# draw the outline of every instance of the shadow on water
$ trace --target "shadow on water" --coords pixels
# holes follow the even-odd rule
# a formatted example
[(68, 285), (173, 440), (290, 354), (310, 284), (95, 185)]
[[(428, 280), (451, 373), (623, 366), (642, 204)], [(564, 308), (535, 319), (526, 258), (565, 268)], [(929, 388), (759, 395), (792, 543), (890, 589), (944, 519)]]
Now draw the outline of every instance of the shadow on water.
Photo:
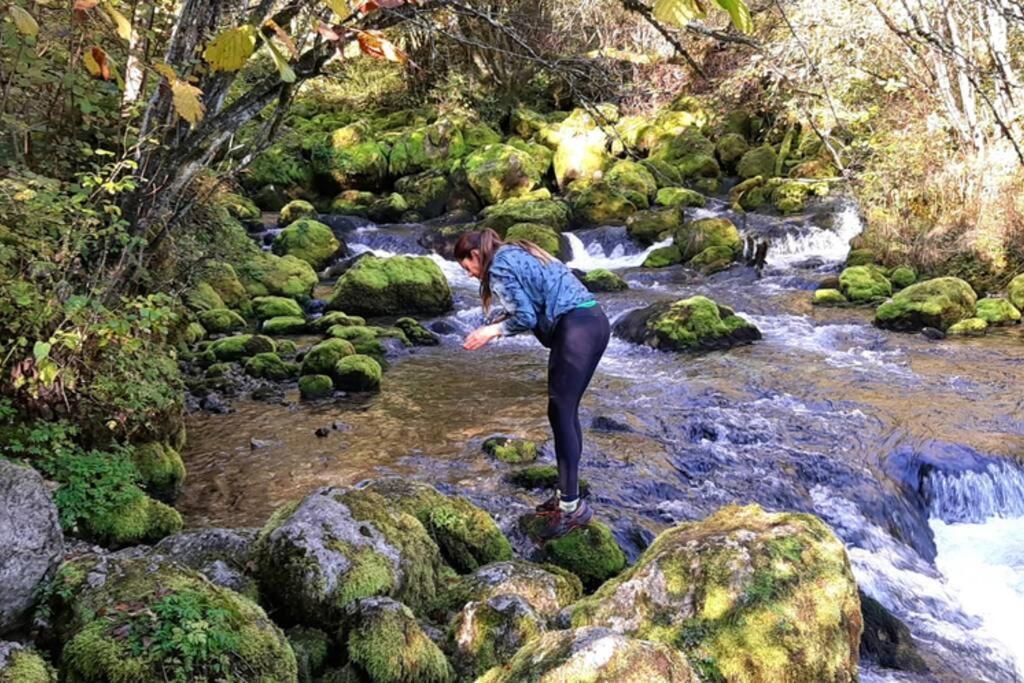
[[(573, 267), (613, 267), (632, 285), (629, 291), (598, 296), (610, 317), (653, 302), (704, 294), (733, 307), (763, 330), (764, 340), (748, 347), (694, 357), (656, 352), (613, 340), (583, 403), (581, 420), (585, 427), (584, 477), (591, 481), (598, 510), (633, 559), (668, 524), (702, 518), (724, 504), (757, 502), (769, 509), (814, 512), (827, 521), (847, 545), (860, 587), (908, 622), (942, 680), (1016, 680), (1012, 634), (982, 629), (936, 566), (957, 566), (966, 532), (949, 525), (1024, 516), (1019, 460), (1024, 454), (1024, 336), (1019, 329), (1000, 331), (983, 338), (932, 342), (920, 336), (888, 333), (872, 327), (869, 309), (814, 309), (808, 294), (824, 276), (834, 274), (859, 226), (855, 212), (844, 210), (833, 216), (828, 227), (792, 220), (747, 226), (773, 245), (763, 277), (740, 266), (708, 278), (679, 267), (653, 271), (639, 268), (644, 250), (630, 243), (621, 227), (582, 231), (571, 237)], [(457, 312), (433, 324), (446, 333), (441, 347), (417, 350), (392, 363), (380, 394), (300, 405), (294, 390), (283, 404), (242, 401), (230, 415), (193, 415), (189, 423), (188, 481), (180, 506), (192, 525), (259, 525), (276, 506), (326, 484), (351, 484), (383, 473), (420, 478), (464, 495), (491, 511), (506, 529), (532, 502), (531, 496), (503, 482), (509, 468), (481, 454), (481, 441), (499, 432), (544, 442), (541, 461), (553, 461), (546, 416), (546, 351), (528, 337), (505, 340), (479, 353), (463, 352), (459, 341), (482, 319), (474, 283), (456, 265), (436, 257), (455, 289)], [(342, 234), (357, 251), (416, 253), (417, 225), (380, 229), (354, 222)], [(1024, 595), (1024, 562), (1015, 579), (1018, 599)], [(975, 612), (990, 609), (977, 599)]]

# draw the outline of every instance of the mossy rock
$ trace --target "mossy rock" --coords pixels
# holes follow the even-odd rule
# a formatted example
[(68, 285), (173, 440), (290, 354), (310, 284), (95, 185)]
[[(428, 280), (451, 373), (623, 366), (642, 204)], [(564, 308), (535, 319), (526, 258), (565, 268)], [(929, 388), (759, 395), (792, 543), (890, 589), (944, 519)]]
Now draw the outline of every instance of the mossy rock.
[(1002, 326), (1013, 325), (1021, 321), (1021, 312), (1008, 299), (1000, 298), (984, 298), (977, 301), (976, 308), (976, 317), (982, 319), (991, 326)]
[[(512, 146), (529, 155), (533, 160), (534, 166), (541, 174), (542, 178), (547, 175), (553, 164), (554, 156), (554, 151), (545, 145), (530, 140), (526, 140), (517, 137), (513, 137), (506, 140), (505, 144)], [(534, 194), (542, 190), (547, 191), (544, 187), (534, 191), (530, 194)]]
[(573, 135), (563, 135), (555, 151), (553, 162), (555, 177), (559, 187), (563, 189), (574, 181), (597, 179), (609, 163), (611, 158), (607, 151), (608, 138), (604, 132), (596, 128)]
[(312, 683), (320, 678), (327, 666), (333, 647), (331, 639), (325, 632), (317, 628), (298, 626), (286, 631), (287, 640), (296, 658), (298, 677), (298, 683)]
[(559, 234), (550, 228), (542, 224), (520, 223), (510, 227), (505, 235), (505, 240), (510, 241), (523, 240), (532, 242), (551, 255), (557, 258), (561, 250), (561, 243)]
[(642, 245), (648, 246), (657, 242), (683, 225), (683, 212), (680, 208), (668, 207), (640, 211), (629, 217), (626, 221), (628, 235)]
[(331, 311), (314, 320), (309, 323), (309, 327), (314, 331), (324, 333), (333, 326), (366, 326), (366, 319), (359, 316), (352, 316), (340, 311)]
[(322, 183), (340, 190), (349, 189), (373, 189), (380, 186), (388, 174), (387, 148), (374, 140), (368, 139), (360, 142), (342, 141), (344, 134), (337, 130), (332, 139), (332, 147), (320, 147), (313, 150), (312, 159), (312, 169)]
[(304, 315), (303, 309), (297, 302), (292, 299), (278, 296), (266, 296), (264, 297), (257, 297), (252, 300), (253, 310), (256, 317), (261, 321), (278, 317), (300, 317)]
[(957, 322), (974, 316), (977, 299), (976, 294), (968, 283), (958, 278), (950, 277), (942, 277), (917, 283), (898, 292), (888, 301), (879, 306), (876, 311), (875, 324), (883, 328), (898, 331), (915, 331), (925, 327), (934, 327), (945, 331)]
[(358, 342), (388, 337), (395, 338), (402, 342), (404, 346), (409, 347), (413, 345), (404, 332), (400, 327), (393, 327), (389, 328), (374, 326), (367, 326), (339, 325), (330, 328), (327, 332), (330, 337), (350, 341), (354, 345)]
[(179, 532), (183, 527), (182, 517), (174, 508), (144, 495), (140, 491), (138, 496), (133, 496), (122, 505), (96, 512), (80, 521), (78, 530), (81, 536), (109, 548), (117, 548), (144, 543), (153, 543), (165, 537)]
[(587, 272), (580, 278), (583, 283), (590, 292), (613, 292), (627, 290), (629, 286), (624, 279), (610, 270), (598, 268)]
[(539, 636), (546, 630), (544, 622), (523, 598), (515, 595), (498, 595), (487, 600), (468, 602), (456, 616), (451, 626), (449, 647), (456, 667), (463, 678), (474, 680), (491, 668), (507, 663), (528, 641)]
[(802, 212), (806, 207), (806, 201), (811, 192), (811, 188), (809, 184), (792, 180), (787, 180), (776, 185), (772, 190), (771, 199), (774, 207), (784, 214), (792, 214)]
[(248, 292), (253, 296), (275, 295), (295, 299), (301, 302), (308, 300), (313, 288), (318, 282), (318, 278), (310, 263), (291, 255), (282, 257), (262, 252), (239, 266), (239, 277)]
[(131, 447), (131, 458), (139, 473), (139, 482), (152, 496), (164, 501), (173, 501), (177, 496), (187, 473), (179, 452), (164, 442), (154, 441)]
[(694, 352), (729, 348), (739, 345), (748, 344), (761, 339), (761, 334), (757, 327), (738, 316), (729, 308), (702, 296), (695, 297), (674, 302), (660, 302), (628, 313), (615, 323), (614, 332), (617, 336), (633, 343), (642, 344), (661, 350)]
[(207, 332), (214, 334), (226, 334), (244, 329), (246, 325), (245, 319), (240, 315), (234, 311), (225, 308), (202, 311), (197, 315), (200, 323)]
[(681, 114), (672, 114), (666, 112), (659, 116), (658, 124), (664, 134), (658, 136), (651, 146), (650, 153), (651, 158), (664, 160), (678, 166), (681, 160), (698, 156), (713, 157), (715, 150), (715, 145), (695, 127), (689, 121), (671, 121), (672, 117), (679, 118)]
[(245, 315), (249, 313), (249, 300), (250, 296), (234, 267), (228, 263), (220, 262), (211, 262), (203, 268), (199, 286), (207, 285), (216, 295), (219, 300), (223, 302), (223, 307), (234, 309)]
[(607, 183), (599, 181), (588, 183), (576, 183), (570, 188), (569, 199), (572, 209), (574, 222), (586, 226), (599, 226), (613, 224), (621, 224), (639, 210), (636, 198), (632, 200), (626, 193)]
[(658, 190), (658, 183), (648, 168), (637, 162), (630, 160), (622, 160), (615, 163), (604, 176), (606, 182), (621, 189), (627, 189), (645, 196), (649, 199), (654, 197)]
[(536, 200), (512, 199), (485, 208), (481, 214), (481, 227), (490, 228), (503, 235), (511, 226), (522, 223), (542, 224), (557, 232), (561, 232), (569, 228), (571, 216), (570, 206), (561, 200)]
[(245, 196), (235, 193), (224, 193), (218, 197), (218, 202), (227, 209), (228, 213), (234, 218), (241, 221), (257, 221), (261, 219), (262, 214), (260, 210), (252, 200)]
[(907, 266), (900, 266), (893, 269), (888, 278), (892, 284), (894, 289), (903, 289), (913, 284), (917, 281), (917, 273), (911, 268)]
[[(528, 490), (547, 489), (557, 489), (559, 479), (557, 468), (551, 465), (533, 465), (514, 471), (506, 476), (506, 480), (511, 484)], [(580, 478), (579, 483), (580, 495), (586, 497), (590, 492), (590, 486), (588, 481)]]
[(379, 390), (382, 374), (382, 368), (378, 361), (367, 355), (358, 353), (343, 358), (336, 363), (332, 373), (336, 388), (341, 390), (358, 392)]
[(812, 304), (822, 306), (836, 306), (849, 303), (847, 298), (837, 289), (824, 288), (826, 289), (819, 289), (814, 292)]
[[(213, 584), (200, 574), (173, 564), (155, 564), (148, 559), (117, 559), (86, 556), (62, 567), (50, 606), (59, 626), (59, 638), (62, 643), (61, 672), (66, 681), (114, 682), (172, 680), (213, 681), (229, 678), (237, 680), (294, 682), (298, 679), (295, 657), (282, 632), (255, 603), (233, 591)], [(181, 649), (182, 643), (199, 639), (206, 644), (187, 659)]]
[(295, 341), (288, 339), (279, 339), (275, 341), (277, 354), (282, 358), (287, 359), (292, 359), (296, 357), (299, 351), (298, 346)]
[(438, 546), (445, 561), (459, 573), (473, 572), (484, 564), (512, 559), (512, 549), (508, 541), (489, 514), (460, 496), (445, 496), (429, 484), (406, 479), (378, 479), (366, 488), (379, 494), (396, 509), (412, 515), (418, 519)]
[(334, 387), (333, 380), (329, 375), (315, 374), (300, 376), (298, 384), (301, 398), (308, 400), (315, 400), (329, 397), (333, 395)]
[(499, 436), (487, 438), (483, 443), (482, 448), (484, 452), (502, 462), (510, 464), (517, 464), (528, 463), (536, 461), (538, 456), (538, 449), (536, 444), (532, 441)]
[(401, 600), (416, 609), (425, 608), (435, 602), (437, 588), (446, 569), (438, 547), (421, 523), (413, 515), (391, 508), (385, 499), (372, 491), (324, 487), (304, 499), (279, 508), (262, 529), (255, 545), (256, 571), (262, 594), (276, 607), (283, 620), (330, 629), (341, 622), (346, 605), (363, 597), (386, 596)]
[(960, 321), (950, 326), (946, 332), (948, 336), (985, 336), (990, 323), (979, 317), (972, 317)]
[(839, 279), (841, 292), (850, 302), (870, 302), (885, 298), (892, 295), (892, 284), (879, 268), (870, 265), (847, 267), (841, 274)]
[(846, 263), (847, 267), (865, 266), (870, 265), (875, 263), (875, 256), (873, 251), (869, 249), (854, 249), (849, 252)]
[(222, 309), (226, 308), (226, 305), (220, 296), (208, 282), (199, 282), (186, 293), (185, 298), (185, 302), (192, 310), (201, 312), (205, 311)]
[(443, 213), (449, 197), (452, 192), (452, 184), (447, 174), (442, 171), (428, 171), (420, 174), (400, 178), (395, 184), (395, 189), (405, 200), (409, 209), (417, 212), (427, 219), (439, 216)]
[(424, 632), (410, 608), (387, 597), (369, 597), (353, 602), (346, 610), (339, 633), (339, 639), (347, 653), (347, 664), (354, 679), (371, 683), (452, 683), (455, 679), (455, 673), (443, 652)]
[(327, 339), (317, 344), (308, 351), (303, 358), (301, 368), (301, 375), (332, 375), (338, 362), (348, 356), (354, 356), (356, 352), (351, 342), (343, 339)]
[(745, 179), (756, 177), (768, 178), (774, 176), (777, 156), (774, 148), (767, 143), (746, 152), (737, 163), (736, 169), (739, 176)]
[(843, 544), (819, 518), (801, 513), (768, 513), (757, 506), (723, 508), (705, 520), (678, 525), (660, 534), (633, 566), (572, 607), (572, 626), (608, 626), (633, 637), (648, 639), (681, 649), (706, 680), (793, 681), (857, 681), (858, 653), (862, 624), (858, 591)]
[(276, 352), (276, 343), (271, 339), (263, 335), (250, 335), (246, 334), (223, 338), (215, 341), (210, 345), (209, 349), (217, 360), (226, 362), (242, 360), (260, 353)]
[(689, 267), (699, 269), (705, 274), (710, 274), (728, 269), (731, 265), (736, 255), (734, 249), (728, 246), (709, 246), (692, 258), (687, 264)]
[(14, 642), (0, 642), (0, 683), (57, 683), (57, 674), (49, 664), (40, 654), (33, 650)]
[(908, 627), (877, 601), (861, 591), (860, 598), (864, 627), (861, 643), (862, 659), (865, 654), (885, 668), (922, 673), (927, 673), (928, 667), (918, 652), (912, 635)]
[(318, 217), (318, 212), (312, 204), (303, 200), (294, 200), (283, 207), (280, 212), (279, 225), (282, 227), (286, 227), (301, 219), (309, 219), (315, 221)]
[(642, 265), (647, 268), (661, 268), (682, 263), (683, 259), (682, 251), (675, 244), (653, 250), (647, 257)]
[(367, 216), (373, 221), (379, 223), (394, 223), (399, 221), (411, 208), (407, 200), (400, 193), (393, 192), (374, 200), (367, 209)]
[(551, 682), (586, 681), (628, 683), (698, 683), (701, 679), (682, 655), (671, 646), (628, 637), (609, 629), (593, 627), (549, 632), (531, 640), (507, 663), (495, 667), (478, 679), (476, 683), (517, 683), (525, 681)]
[(544, 171), (531, 155), (510, 145), (500, 144), (491, 144), (476, 150), (465, 159), (463, 167), (468, 184), (486, 205), (496, 204), (505, 200), (528, 193), (540, 183)]
[(735, 211), (748, 211), (760, 208), (768, 203), (770, 198), (770, 189), (766, 186), (765, 179), (761, 176), (756, 176), (742, 181), (729, 190), (729, 195), (731, 208)]
[(1024, 310), (1024, 273), (1012, 279), (1008, 285), (1007, 292), (1007, 299), (1019, 310)]
[(435, 334), (426, 328), (419, 322), (413, 318), (409, 317), (402, 317), (396, 321), (395, 326), (403, 332), (408, 340), (415, 346), (436, 346), (440, 344), (440, 338)]
[(246, 374), (258, 378), (281, 381), (294, 377), (298, 375), (299, 369), (296, 364), (283, 361), (276, 353), (268, 352), (254, 355), (246, 361), (244, 367)]
[(655, 201), (657, 205), (669, 207), (705, 207), (707, 199), (704, 195), (691, 189), (680, 187), (663, 187), (656, 192)]
[[(610, 528), (599, 522), (594, 521), (587, 525), (575, 529), (564, 536), (544, 542), (542, 554), (545, 561), (562, 568), (578, 576), (584, 588), (589, 591), (595, 590), (603, 583), (623, 570), (626, 564), (626, 557), (613, 535)], [(526, 515), (520, 521), (525, 532), (536, 540), (539, 532), (548, 521), (544, 515)]]
[(716, 154), (723, 168), (731, 171), (735, 169), (739, 161), (749, 150), (749, 145), (746, 139), (743, 135), (734, 133), (727, 133), (718, 139), (715, 148)]
[(307, 262), (313, 269), (320, 269), (329, 264), (333, 256), (338, 252), (342, 245), (328, 226), (311, 219), (301, 218), (292, 223), (282, 231), (275, 239), (273, 245), (273, 252), (280, 256), (292, 256)]
[(446, 117), (424, 126), (410, 127), (398, 132), (393, 139), (388, 138), (392, 146), (389, 154), (388, 169), (391, 176), (403, 176), (446, 166), (452, 160), (463, 157), (468, 150), (461, 126), (451, 119)]
[(367, 191), (351, 190), (345, 190), (340, 193), (333, 199), (329, 208), (331, 214), (366, 217), (368, 216), (370, 206), (378, 198), (375, 194)]
[(709, 248), (714, 247), (722, 247), (731, 250), (734, 257), (742, 253), (743, 244), (738, 229), (728, 218), (710, 217), (687, 222), (675, 231), (673, 235), (675, 245), (679, 247), (684, 261), (689, 261)]
[(281, 316), (268, 319), (262, 322), (261, 330), (264, 334), (277, 336), (282, 335), (295, 335), (304, 333), (307, 328), (305, 317), (287, 316)]
[(639, 162), (651, 172), (660, 189), (668, 187), (674, 187), (681, 186), (686, 179), (676, 167), (664, 160), (647, 158)]
[(479, 568), (471, 574), (463, 575), (455, 581), (447, 583), (445, 589), (439, 594), (435, 607), (437, 612), (442, 615), (459, 612), (469, 602), (483, 603), (500, 596), (515, 596), (524, 600), (530, 608), (544, 620), (550, 620), (556, 617), (560, 611), (580, 598), (583, 591), (582, 583), (575, 574), (554, 565), (540, 565), (520, 560), (509, 560), (489, 564)]
[(370, 316), (416, 314), (435, 315), (447, 312), (453, 305), (452, 293), (447, 280), (438, 265), (428, 257), (397, 256), (382, 258), (370, 255), (360, 258), (337, 282), (328, 301), (328, 306), (333, 309)]

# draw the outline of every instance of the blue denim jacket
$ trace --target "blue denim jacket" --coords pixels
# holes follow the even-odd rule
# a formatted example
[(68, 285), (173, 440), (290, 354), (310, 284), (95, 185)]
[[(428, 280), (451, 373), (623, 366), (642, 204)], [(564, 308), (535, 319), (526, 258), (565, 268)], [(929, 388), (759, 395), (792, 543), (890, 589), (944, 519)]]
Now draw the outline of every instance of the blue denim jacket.
[(489, 322), (505, 316), (500, 325), (502, 334), (506, 336), (532, 331), (543, 344), (547, 345), (558, 321), (561, 316), (584, 303), (594, 301), (594, 297), (567, 266), (558, 261), (543, 263), (524, 249), (516, 245), (504, 245), (495, 252), (489, 269), (491, 290), (501, 306), (492, 309), (488, 317)]

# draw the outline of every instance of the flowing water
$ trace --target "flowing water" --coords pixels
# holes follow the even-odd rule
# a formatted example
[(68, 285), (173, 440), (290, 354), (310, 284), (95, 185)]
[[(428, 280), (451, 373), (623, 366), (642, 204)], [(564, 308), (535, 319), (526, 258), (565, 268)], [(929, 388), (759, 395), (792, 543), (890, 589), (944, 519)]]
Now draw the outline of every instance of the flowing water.
[[(694, 215), (730, 215), (748, 237), (770, 244), (763, 272), (739, 265), (709, 278), (680, 267), (649, 271), (639, 267), (649, 251), (632, 244), (620, 226), (566, 234), (573, 268), (613, 268), (631, 284), (628, 291), (598, 295), (610, 318), (653, 302), (704, 294), (731, 306), (762, 329), (764, 341), (727, 352), (690, 356), (658, 352), (613, 339), (582, 405), (585, 440), (584, 478), (590, 480), (597, 509), (633, 559), (659, 530), (675, 522), (698, 519), (729, 503), (759, 503), (767, 509), (808, 511), (821, 516), (846, 543), (859, 586), (909, 625), (933, 674), (892, 674), (865, 664), (863, 680), (948, 680), (1015, 681), (1024, 678), (1024, 482), (1024, 337), (1018, 327), (980, 338), (937, 342), (873, 328), (869, 309), (815, 309), (809, 302), (818, 281), (837, 272), (862, 224), (853, 205), (792, 219), (733, 215), (722, 206), (694, 211)], [(444, 337), (441, 347), (413, 349), (392, 360), (380, 395), (300, 404), (294, 391), (281, 402), (240, 401), (230, 415), (195, 415), (190, 420), (189, 479), (180, 505), (192, 525), (259, 525), (276, 506), (324, 484), (349, 484), (386, 473), (421, 478), (487, 507), (508, 530), (533, 501), (502, 480), (509, 469), (480, 453), (482, 439), (500, 432), (544, 442), (542, 460), (552, 461), (545, 402), (546, 351), (530, 337), (504, 339), (476, 353), (461, 350), (461, 338), (482, 321), (476, 286), (457, 265), (432, 254), (452, 284), (456, 312), (427, 323)], [(355, 220), (335, 224), (354, 252), (426, 254), (416, 241), (424, 226), (376, 226)], [(324, 426), (331, 428), (325, 438), (313, 433)]]

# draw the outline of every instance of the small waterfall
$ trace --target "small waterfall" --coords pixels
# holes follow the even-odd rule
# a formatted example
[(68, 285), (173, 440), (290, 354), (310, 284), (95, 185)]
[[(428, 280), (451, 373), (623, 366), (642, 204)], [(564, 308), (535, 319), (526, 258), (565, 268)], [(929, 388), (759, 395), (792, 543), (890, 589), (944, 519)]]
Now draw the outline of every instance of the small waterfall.
[(1024, 517), (1024, 470), (1004, 462), (995, 462), (980, 470), (970, 470), (953, 473), (932, 469), (925, 475), (922, 484), (922, 491), (928, 503), (931, 516), (947, 523), (965, 522), (982, 523), (991, 518), (1005, 518)]
[(629, 242), (621, 242), (613, 247), (609, 251), (599, 242), (595, 241), (586, 246), (578, 235), (566, 231), (563, 235), (569, 243), (571, 257), (567, 263), (569, 267), (587, 271), (601, 268), (610, 270), (637, 267), (643, 264), (649, 254), (656, 249), (670, 245), (673, 239), (669, 238), (654, 244), (641, 251), (629, 252)]
[(771, 236), (766, 262), (769, 266), (783, 268), (799, 262), (816, 258), (826, 262), (838, 263), (846, 260), (850, 250), (850, 241), (862, 232), (864, 227), (855, 204), (848, 203), (834, 216), (835, 226), (830, 229), (810, 224), (802, 225), (800, 229), (777, 236)]

